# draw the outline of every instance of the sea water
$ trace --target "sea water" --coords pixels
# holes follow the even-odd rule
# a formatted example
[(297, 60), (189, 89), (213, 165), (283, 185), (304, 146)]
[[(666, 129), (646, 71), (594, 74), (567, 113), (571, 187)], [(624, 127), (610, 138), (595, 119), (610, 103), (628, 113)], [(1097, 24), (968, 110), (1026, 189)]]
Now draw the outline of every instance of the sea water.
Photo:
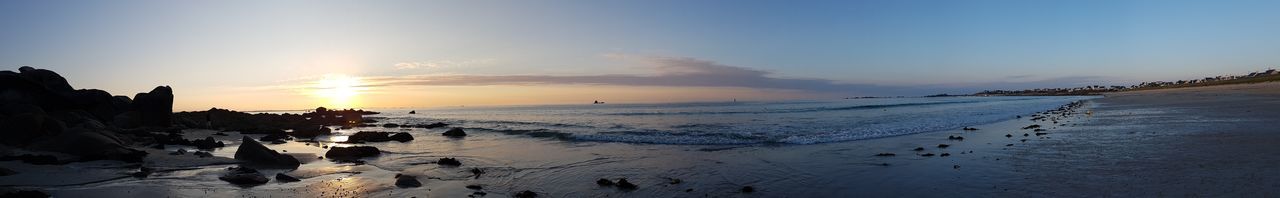
[(468, 107), (456, 107), (416, 109), (417, 114), (407, 114), (411, 109), (381, 109), (382, 114), (376, 115), (382, 123), (411, 124), (448, 123), (452, 127), (461, 127), (470, 132), (490, 132), (579, 141), (623, 142), (632, 143), (710, 145), (735, 144), (809, 144), (879, 138), (953, 129), (997, 122), (1057, 108), (1074, 101), (1095, 98), (1090, 96), (1067, 97), (949, 97), (881, 98), (769, 102), (714, 102), (647, 104), (604, 104)]

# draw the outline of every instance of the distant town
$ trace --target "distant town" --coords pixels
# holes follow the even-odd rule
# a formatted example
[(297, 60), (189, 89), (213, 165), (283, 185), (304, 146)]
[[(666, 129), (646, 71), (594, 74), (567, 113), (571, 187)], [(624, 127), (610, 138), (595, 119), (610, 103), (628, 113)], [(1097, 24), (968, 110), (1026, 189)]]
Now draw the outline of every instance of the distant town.
[(1110, 92), (1172, 88), (1235, 84), (1254, 83), (1274, 81), (1280, 81), (1280, 72), (1275, 69), (1269, 69), (1264, 71), (1250, 73), (1245, 75), (1206, 77), (1201, 79), (1170, 81), (1172, 82), (1159, 81), (1151, 82), (1144, 82), (1136, 85), (1126, 86), (1101, 86), (1097, 85), (1072, 88), (1048, 88), (1021, 90), (988, 90), (973, 94), (976, 96), (1060, 96), (1083, 95), (1097, 95)]

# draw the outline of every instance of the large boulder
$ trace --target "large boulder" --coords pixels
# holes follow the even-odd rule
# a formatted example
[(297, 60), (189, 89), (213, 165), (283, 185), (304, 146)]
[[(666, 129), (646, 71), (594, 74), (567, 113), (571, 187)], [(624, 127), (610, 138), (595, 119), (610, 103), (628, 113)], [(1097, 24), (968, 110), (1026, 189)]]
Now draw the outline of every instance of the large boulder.
[(135, 96), (132, 104), (135, 111), (139, 112), (142, 126), (166, 127), (170, 126), (173, 112), (172, 107), (174, 98), (173, 93), (171, 88), (167, 86), (159, 86), (146, 93), (139, 93)]
[(115, 103), (115, 98), (109, 93), (105, 91), (94, 89), (83, 89), (70, 92), (67, 95), (71, 101), (73, 101), (75, 106), (92, 114), (95, 119), (102, 121), (112, 120), (114, 116), (127, 110), (119, 108)]
[(28, 66), (24, 66), (19, 68), (21, 76), (42, 85), (51, 91), (60, 92), (66, 92), (75, 90), (69, 85), (66, 79), (53, 71), (42, 69), (36, 69)]
[(301, 163), (295, 158), (291, 156), (282, 154), (276, 151), (270, 149), (249, 137), (246, 136), (242, 138), (242, 142), (234, 156), (235, 159), (247, 162), (251, 164), (277, 168), (285, 168), (296, 169)]
[(32, 105), (24, 104), (5, 104), (0, 109), (0, 115), (4, 115), (0, 120), (0, 134), (5, 138), (0, 138), (0, 143), (16, 146), (25, 146), (32, 140), (39, 137), (58, 134), (62, 131), (64, 127), (62, 123), (57, 120), (50, 117), (40, 108)]
[(250, 168), (244, 167), (233, 167), (229, 168), (227, 173), (219, 177), (220, 180), (226, 181), (233, 184), (245, 186), (252, 186), (259, 185), (267, 183), (269, 179), (256, 170)]
[(380, 155), (381, 151), (377, 147), (363, 146), (354, 146), (350, 147), (331, 147), (329, 151), (326, 152), (325, 156), (326, 158), (342, 160), (353, 160), (366, 157), (371, 157)]

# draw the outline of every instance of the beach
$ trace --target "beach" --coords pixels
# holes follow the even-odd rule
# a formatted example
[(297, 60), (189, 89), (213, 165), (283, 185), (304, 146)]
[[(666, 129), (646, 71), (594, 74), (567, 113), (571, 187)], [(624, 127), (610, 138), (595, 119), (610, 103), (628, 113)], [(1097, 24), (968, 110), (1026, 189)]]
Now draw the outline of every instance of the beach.
[[(0, 185), (12, 188), (37, 188), (59, 197), (111, 196), (118, 197), (456, 197), (472, 196), (508, 197), (527, 190), (543, 197), (843, 197), (852, 195), (882, 197), (972, 197), (1039, 196), (1066, 197), (1127, 196), (1276, 196), (1267, 190), (1277, 188), (1275, 150), (1271, 144), (1280, 138), (1268, 125), (1275, 116), (1275, 98), (1280, 95), (1280, 83), (1267, 83), (1118, 93), (1084, 101), (1076, 108), (1052, 112), (1052, 116), (1021, 115), (997, 122), (947, 130), (859, 140), (809, 144), (757, 144), (691, 145), (587, 141), (568, 141), (562, 138), (473, 130), (464, 138), (439, 136), (447, 128), (356, 128), (349, 131), (370, 130), (403, 131), (414, 135), (412, 143), (388, 142), (358, 144), (377, 147), (384, 153), (358, 164), (319, 159), (328, 146), (353, 146), (335, 141), (293, 141), (265, 146), (299, 158), (304, 163), (296, 169), (259, 169), (267, 176), (283, 173), (299, 178), (300, 182), (271, 181), (263, 185), (237, 186), (217, 179), (237, 164), (232, 158), (242, 135), (217, 136), (215, 130), (189, 129), (182, 134), (191, 139), (213, 137), (229, 145), (212, 151), (214, 158), (200, 158), (189, 155), (164, 155), (180, 147), (145, 150), (152, 154), (141, 165), (158, 170), (145, 177), (130, 177), (139, 167), (112, 161), (79, 162), (66, 165), (32, 165), (14, 161), (0, 162), (1, 166), (21, 173), (0, 178)], [(416, 176), (423, 186), (406, 188), (396, 186), (397, 174)], [(596, 184), (601, 178), (613, 181), (623, 178), (638, 186), (632, 189)], [(460, 167), (436, 164), (443, 157), (458, 158)], [(263, 135), (246, 135), (257, 140)]]

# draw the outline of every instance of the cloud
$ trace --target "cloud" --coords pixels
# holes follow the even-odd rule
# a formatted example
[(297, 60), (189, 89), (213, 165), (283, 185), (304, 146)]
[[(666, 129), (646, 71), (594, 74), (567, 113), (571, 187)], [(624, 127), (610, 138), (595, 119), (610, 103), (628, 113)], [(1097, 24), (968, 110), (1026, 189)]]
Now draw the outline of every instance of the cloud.
[(397, 63), (392, 66), (397, 69), (408, 69), (429, 68), (452, 67), (458, 67), (479, 65), (490, 64), (495, 61), (492, 59), (477, 59), (475, 60), (468, 60), (458, 61), (448, 60), (426, 61), (403, 62)]

